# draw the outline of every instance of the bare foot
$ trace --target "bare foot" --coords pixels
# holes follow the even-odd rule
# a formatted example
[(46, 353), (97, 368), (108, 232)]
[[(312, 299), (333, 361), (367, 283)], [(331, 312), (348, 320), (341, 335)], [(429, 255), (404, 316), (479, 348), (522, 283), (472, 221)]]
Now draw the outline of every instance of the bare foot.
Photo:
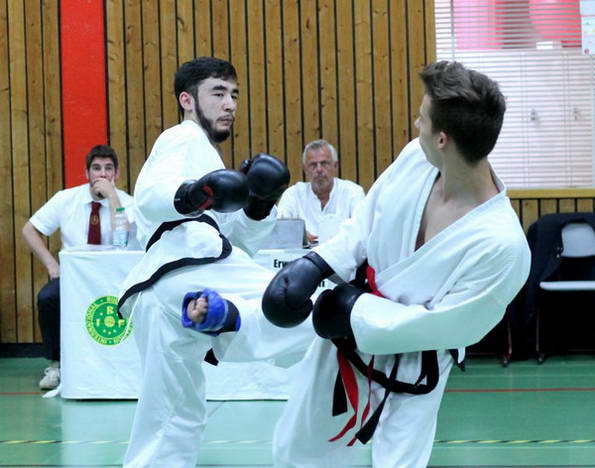
[(187, 307), (187, 314), (189, 319), (196, 323), (202, 323), (206, 319), (208, 307), (208, 303), (206, 297), (198, 297), (200, 298), (190, 301)]

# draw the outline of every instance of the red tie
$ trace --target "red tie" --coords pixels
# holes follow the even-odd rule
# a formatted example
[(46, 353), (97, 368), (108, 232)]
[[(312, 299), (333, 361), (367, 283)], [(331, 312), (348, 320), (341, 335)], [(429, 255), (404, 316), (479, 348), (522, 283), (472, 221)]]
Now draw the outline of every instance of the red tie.
[(91, 212), (89, 220), (88, 239), (88, 244), (93, 244), (97, 245), (101, 244), (101, 229), (99, 211), (102, 203), (96, 202), (91, 202)]

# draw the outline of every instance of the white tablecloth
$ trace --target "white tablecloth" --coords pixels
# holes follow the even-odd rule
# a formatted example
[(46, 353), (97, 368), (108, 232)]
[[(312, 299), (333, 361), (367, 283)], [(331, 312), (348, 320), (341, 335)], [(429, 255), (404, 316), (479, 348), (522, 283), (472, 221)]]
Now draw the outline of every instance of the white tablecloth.
[[(124, 279), (128, 272), (140, 259), (143, 253), (139, 251), (105, 250), (71, 250), (60, 252), (61, 278), (61, 354), (62, 380), (61, 397), (76, 399), (124, 399), (137, 397), (140, 380), (140, 363), (137, 349), (134, 342), (134, 330), (118, 320), (114, 308), (119, 283)], [(287, 399), (293, 368), (283, 369), (264, 362), (244, 363), (220, 363), (216, 368), (207, 363), (203, 365), (207, 381), (207, 398), (213, 400), (243, 399)], [(286, 250), (263, 250), (254, 257), (256, 262), (270, 269), (279, 269), (287, 262), (303, 255), (308, 251), (300, 249)]]

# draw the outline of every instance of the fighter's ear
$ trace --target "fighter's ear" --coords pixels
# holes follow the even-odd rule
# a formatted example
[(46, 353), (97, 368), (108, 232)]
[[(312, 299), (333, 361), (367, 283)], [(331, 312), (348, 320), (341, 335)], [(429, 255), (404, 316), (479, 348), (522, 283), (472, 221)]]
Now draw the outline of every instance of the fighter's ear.
[(445, 132), (441, 131), (440, 131), (438, 135), (438, 139), (437, 140), (438, 146), (440, 149), (444, 149), (444, 148), (447, 144), (449, 140), (448, 136)]
[(185, 91), (184, 91), (182, 92), (181, 92), (178, 99), (179, 99), (179, 103), (182, 108), (186, 111), (190, 112), (194, 110), (194, 100), (193, 96), (189, 93)]

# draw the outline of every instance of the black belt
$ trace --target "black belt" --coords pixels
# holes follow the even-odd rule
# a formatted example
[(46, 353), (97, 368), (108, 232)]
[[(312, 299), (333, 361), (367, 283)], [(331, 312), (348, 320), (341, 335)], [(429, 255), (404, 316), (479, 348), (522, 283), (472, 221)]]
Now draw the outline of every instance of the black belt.
[(207, 223), (219, 232), (219, 236), (222, 241), (222, 251), (220, 255), (216, 257), (208, 257), (198, 258), (186, 257), (165, 264), (160, 267), (146, 280), (131, 287), (123, 294), (118, 303), (117, 312), (120, 318), (122, 318), (120, 310), (125, 301), (135, 294), (148, 288), (157, 282), (163, 275), (176, 269), (191, 265), (201, 265), (213, 263), (221, 260), (231, 255), (232, 247), (228, 239), (220, 233), (217, 223), (210, 217), (204, 214), (195, 218), (185, 218), (174, 221), (162, 223), (151, 237), (146, 248), (146, 252), (156, 242), (158, 241), (165, 232), (173, 229), (180, 224), (193, 221)]
[[(422, 352), (421, 371), (419, 376), (415, 383), (400, 382), (396, 379), (401, 354), (394, 354), (395, 362), (388, 377), (384, 372), (369, 368), (356, 351), (356, 344), (353, 338), (331, 340), (333, 344), (358, 371), (367, 378), (381, 385), (385, 390), (384, 398), (368, 420), (354, 436), (364, 444), (368, 442), (374, 433), (384, 406), (391, 392), (398, 393), (406, 393), (416, 395), (428, 394), (436, 388), (439, 378), (439, 369), (437, 353), (435, 350)], [(335, 416), (347, 412), (348, 408), (347, 403), (346, 388), (339, 369), (334, 387), (332, 415)], [(456, 363), (455, 352), (451, 352)]]

